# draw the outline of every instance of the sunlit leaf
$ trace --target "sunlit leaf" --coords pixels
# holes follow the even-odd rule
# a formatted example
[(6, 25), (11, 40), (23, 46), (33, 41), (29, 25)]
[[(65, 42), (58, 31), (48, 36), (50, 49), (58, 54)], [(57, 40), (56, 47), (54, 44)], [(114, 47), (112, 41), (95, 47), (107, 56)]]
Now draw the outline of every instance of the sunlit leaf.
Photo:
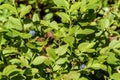
[(51, 48), (48, 47), (46, 50), (48, 55), (52, 58), (55, 59), (57, 58), (56, 54), (55, 49)]
[(2, 4), (0, 7), (0, 9), (8, 9), (8, 10), (13, 12), (13, 14), (17, 15), (17, 11), (15, 7), (9, 4)]
[(72, 6), (71, 4), (70, 11), (70, 12), (74, 12), (72, 11), (79, 9), (81, 4), (81, 2), (78, 2), (74, 3)]
[(65, 0), (53, 0), (55, 4), (59, 7), (64, 7), (65, 9), (69, 9), (69, 3)]
[(23, 18), (26, 14), (30, 12), (32, 8), (31, 5), (30, 5), (23, 7), (21, 10), (20, 14), (20, 18)]
[(62, 55), (64, 55), (67, 51), (68, 45), (61, 45), (63, 46), (58, 46), (60, 47), (56, 49), (56, 53), (61, 56)]
[(111, 79), (118, 80), (119, 80), (120, 73), (114, 73), (111, 77)]
[(107, 66), (103, 64), (97, 63), (93, 63), (95, 64), (92, 64), (90, 68), (92, 68), (96, 70), (101, 70), (99, 69), (106, 71), (107, 71)]
[(41, 64), (45, 61), (46, 57), (44, 56), (38, 56), (33, 60), (32, 64), (34, 65), (38, 65)]
[(86, 42), (79, 44), (78, 49), (82, 52), (90, 52), (90, 53), (95, 51), (95, 50), (91, 48), (96, 44), (94, 42), (90, 43)]
[(62, 22), (64, 23), (68, 23), (70, 20), (69, 14), (68, 16), (66, 13), (62, 12), (57, 12), (56, 14), (60, 17)]
[(64, 64), (67, 60), (67, 58), (59, 58), (56, 62), (56, 64)]

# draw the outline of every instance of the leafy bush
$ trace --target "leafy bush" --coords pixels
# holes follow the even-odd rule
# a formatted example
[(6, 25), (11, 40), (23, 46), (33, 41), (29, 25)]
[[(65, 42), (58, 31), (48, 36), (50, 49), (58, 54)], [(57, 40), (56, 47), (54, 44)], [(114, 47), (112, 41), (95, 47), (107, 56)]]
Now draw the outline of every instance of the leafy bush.
[(0, 80), (119, 80), (120, 72), (120, 35), (119, 37), (120, 29), (120, 0), (14, 0), (0, 0)]

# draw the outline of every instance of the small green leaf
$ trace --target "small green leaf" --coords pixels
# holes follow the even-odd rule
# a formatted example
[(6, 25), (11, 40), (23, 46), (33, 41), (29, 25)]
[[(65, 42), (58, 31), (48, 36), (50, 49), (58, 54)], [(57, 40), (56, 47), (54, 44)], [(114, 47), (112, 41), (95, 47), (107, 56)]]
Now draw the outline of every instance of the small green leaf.
[(30, 12), (32, 8), (31, 5), (27, 5), (29, 6), (22, 7), (21, 11), (20, 12), (20, 18), (23, 18), (26, 14)]
[(92, 68), (96, 70), (101, 70), (99, 69), (106, 71), (107, 71), (107, 66), (103, 64), (97, 63), (93, 63), (90, 68)]
[(75, 33), (79, 30), (79, 26), (72, 26), (74, 27), (70, 28), (70, 32), (69, 35), (75, 35), (76, 37), (77, 33)]
[(69, 11), (71, 12), (75, 12), (73, 11), (76, 10), (80, 8), (81, 2), (76, 2), (72, 5), (71, 6)]
[(111, 66), (108, 66), (108, 72), (110, 77), (111, 77), (112, 71), (112, 70)]
[(43, 63), (45, 61), (46, 57), (44, 56), (38, 56), (33, 60), (32, 64), (35, 65), (39, 65)]
[(58, 65), (56, 65), (53, 67), (53, 71), (56, 71), (60, 69), (62, 67)]
[(28, 64), (28, 60), (23, 57), (20, 57), (20, 64), (21, 62), (20, 66), (23, 67), (27, 67), (29, 63)]
[(29, 68), (25, 69), (24, 75), (25, 74), (27, 76), (33, 76), (38, 73), (38, 69), (36, 68)]
[[(114, 53), (110, 52), (109, 53), (107, 60), (108, 65), (109, 64), (114, 64), (112, 65), (118, 64), (116, 63), (120, 60), (116, 58)], [(111, 59), (112, 59), (112, 60), (111, 61)]]
[(32, 68), (32, 74), (33, 76), (39, 72), (40, 71), (36, 68)]
[(9, 30), (6, 34), (7, 36), (12, 37), (18, 37), (20, 34), (21, 33), (16, 30), (13, 29)]
[(27, 33), (23, 33), (19, 34), (20, 37), (24, 39), (28, 39), (31, 38), (32, 35)]
[(56, 21), (52, 21), (50, 24), (50, 27), (56, 30), (58, 30), (58, 25)]
[(62, 22), (64, 23), (68, 23), (70, 20), (69, 14), (68, 16), (66, 13), (62, 12), (57, 12), (56, 14), (60, 17)]
[(13, 54), (18, 52), (16, 48), (12, 47), (8, 47), (3, 50), (3, 54)]
[(88, 22), (80, 22), (78, 23), (82, 26), (86, 26), (90, 23)]
[(100, 51), (100, 54), (104, 54), (110, 51), (110, 48), (108, 47), (104, 47), (106, 48), (102, 48)]
[(52, 59), (48, 57), (48, 58), (45, 59), (44, 64), (48, 66), (52, 65), (53, 59)]
[(60, 47), (56, 49), (56, 53), (60, 56), (65, 54), (67, 51), (68, 45), (61, 45), (63, 46), (58, 46)]
[(15, 70), (17, 66), (15, 65), (8, 65), (8, 66), (4, 68), (3, 72), (4, 73), (2, 74), (7, 76)]
[(33, 43), (28, 42), (27, 41), (26, 46), (32, 49), (36, 49), (36, 45)]
[(103, 30), (107, 29), (110, 25), (110, 22), (108, 18), (103, 18), (99, 23), (100, 26), (102, 30)]
[(40, 20), (38, 14), (36, 13), (34, 13), (32, 19), (33, 22), (38, 21)]
[(46, 47), (47, 54), (52, 58), (55, 60), (57, 58), (56, 54), (55, 49), (48, 47), (47, 49)]
[(120, 78), (120, 73), (114, 73), (111, 77), (111, 79), (115, 80), (119, 80)]
[(53, 18), (53, 13), (49, 13), (47, 14), (46, 14), (44, 18), (45, 20), (49, 20)]
[[(72, 80), (79, 80), (79, 79), (80, 77), (80, 73), (76, 71), (70, 71), (69, 73), (64, 75), (63, 77), (65, 80), (69, 80), (67, 79)], [(80, 80), (84, 80), (82, 79), (80, 79)]]
[(11, 28), (18, 30), (22, 30), (22, 25), (19, 19), (18, 18), (10, 17), (9, 16), (9, 21), (11, 24), (12, 25)]
[(86, 35), (91, 34), (95, 32), (95, 30), (91, 29), (83, 29), (85, 30), (79, 29), (81, 30), (78, 30), (77, 34), (82, 34)]
[(117, 48), (120, 48), (120, 41), (114, 40), (112, 40), (109, 45), (110, 48), (115, 48), (113, 49)]
[(12, 64), (16, 64), (20, 65), (20, 60), (18, 59), (11, 59), (9, 62)]
[(82, 52), (91, 52), (89, 53), (96, 51), (94, 49), (90, 49), (97, 43), (94, 42), (90, 43), (86, 42), (82, 42), (84, 43), (79, 44), (78, 49)]
[(56, 64), (63, 64), (67, 61), (67, 57), (63, 58), (59, 58), (56, 62)]
[(9, 4), (2, 4), (0, 7), (0, 9), (8, 9), (8, 10), (13, 12), (13, 14), (17, 15), (17, 11), (15, 7)]
[(73, 45), (75, 38), (70, 36), (69, 36), (67, 37), (66, 37), (62, 39), (63, 41), (71, 46), (73, 46)]
[(65, 9), (69, 9), (69, 3), (65, 0), (53, 0), (55, 4), (59, 7), (63, 7)]

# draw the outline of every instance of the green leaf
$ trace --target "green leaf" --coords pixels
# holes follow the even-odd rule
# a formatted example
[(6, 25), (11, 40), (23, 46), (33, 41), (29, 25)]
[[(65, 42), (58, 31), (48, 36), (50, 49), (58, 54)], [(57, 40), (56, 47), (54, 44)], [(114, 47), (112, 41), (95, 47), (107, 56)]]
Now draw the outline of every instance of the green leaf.
[(47, 14), (46, 14), (44, 18), (45, 20), (49, 20), (53, 18), (53, 13), (49, 13)]
[(24, 39), (28, 39), (31, 38), (32, 35), (27, 33), (23, 33), (19, 34), (20, 37)]
[(120, 41), (114, 40), (112, 40), (109, 45), (110, 48), (115, 48), (113, 49), (117, 48), (120, 48)]
[(95, 42), (87, 43), (89, 42), (84, 42), (80, 44), (79, 45), (78, 47), (79, 51), (84, 52), (90, 52), (91, 53), (95, 51), (96, 50), (92, 49), (91, 50), (92, 46), (93, 48), (96, 43)]
[(83, 26), (83, 27), (88, 25), (90, 23), (88, 22), (79, 22), (80, 25)]
[(89, 1), (89, 3), (87, 5), (87, 9), (99, 9), (102, 5), (100, 0), (91, 0), (93, 1)]
[(60, 56), (65, 54), (67, 51), (68, 45), (61, 45), (63, 46), (58, 46), (60, 47), (56, 49), (56, 53)]
[(67, 61), (67, 57), (63, 58), (59, 58), (56, 62), (56, 64), (63, 64)]
[(101, 70), (99, 69), (106, 71), (107, 71), (107, 66), (103, 64), (98, 63), (94, 63), (89, 67), (96, 70)]
[[(63, 78), (66, 80), (79, 80), (80, 76), (80, 73), (76, 71), (70, 71), (69, 73), (64, 75)], [(81, 80), (83, 80), (82, 78)]]
[(77, 33), (77, 32), (79, 28), (79, 26), (72, 26), (74, 27), (70, 28), (70, 32), (69, 35), (75, 35), (76, 37)]
[(78, 79), (81, 80), (90, 80), (85, 77), (82, 77)]
[(78, 30), (77, 34), (82, 34), (86, 35), (91, 34), (95, 32), (95, 30), (91, 29), (83, 29), (85, 30), (79, 29), (81, 30)]
[(35, 65), (39, 65), (43, 63), (45, 61), (46, 57), (44, 56), (38, 56), (33, 60), (32, 64)]
[(20, 64), (21, 62), (20, 66), (23, 67), (27, 67), (29, 65), (28, 60), (23, 57), (20, 57)]
[(5, 37), (1, 35), (0, 38), (0, 45), (5, 44), (7, 40), (4, 38)]
[(7, 36), (11, 37), (15, 38), (13, 37), (18, 37), (20, 34), (21, 33), (16, 30), (10, 29), (12, 30), (9, 30), (6, 34)]
[(48, 47), (47, 49), (46, 47), (47, 54), (52, 58), (55, 60), (57, 58), (56, 54), (55, 49)]
[(62, 67), (58, 65), (56, 65), (53, 67), (53, 71), (56, 71), (60, 69)]
[(71, 12), (75, 12), (74, 11), (80, 8), (81, 2), (76, 2), (72, 5), (71, 6), (69, 11)]
[(110, 22), (108, 18), (103, 18), (99, 23), (100, 26), (102, 30), (103, 30), (107, 29), (110, 25)]
[(20, 60), (15, 58), (16, 59), (11, 59), (9, 62), (12, 64), (16, 64), (20, 65)]
[(1, 27), (0, 28), (0, 32), (7, 32), (8, 30)]
[[(109, 53), (107, 60), (107, 63), (110, 64), (116, 65), (119, 60), (119, 59), (116, 58), (114, 53), (110, 52)], [(111, 59), (112, 59), (112, 60), (111, 61)]]
[(27, 68), (26, 70), (25, 68), (24, 74), (27, 76), (33, 76), (39, 72), (37, 68)]
[(53, 0), (55, 4), (59, 7), (63, 7), (65, 9), (69, 9), (69, 3), (65, 0)]
[(103, 55), (98, 57), (97, 58), (98, 62), (103, 63), (105, 62), (108, 56), (107, 55)]
[(66, 37), (62, 39), (63, 41), (71, 46), (73, 46), (74, 40), (75, 40), (74, 37), (69, 36), (67, 37)]
[(8, 47), (3, 50), (3, 54), (14, 54), (18, 52), (16, 48), (12, 47)]
[(36, 49), (36, 45), (33, 43), (28, 42), (27, 41), (26, 46), (32, 49)]
[(58, 30), (58, 25), (56, 21), (52, 21), (50, 24), (50, 27), (56, 30)]
[(45, 26), (49, 26), (50, 22), (46, 20), (41, 20), (40, 24), (41, 22), (41, 25)]
[(111, 77), (111, 79), (118, 80), (120, 79), (120, 73), (114, 73)]
[(70, 20), (69, 14), (68, 16), (66, 13), (62, 12), (56, 12), (56, 14), (60, 17), (62, 22), (64, 23), (68, 23)]
[(3, 72), (4, 73), (2, 74), (7, 76), (15, 70), (17, 66), (15, 65), (8, 65), (8, 66), (4, 68)]
[(41, 20), (39, 18), (39, 15), (36, 13), (34, 13), (32, 19), (33, 22)]
[(48, 57), (48, 58), (45, 59), (44, 64), (48, 66), (52, 65), (53, 59), (52, 59)]
[(111, 66), (108, 66), (108, 72), (110, 77), (111, 77), (112, 71), (112, 70)]
[(29, 6), (22, 7), (21, 11), (20, 12), (20, 18), (23, 18), (26, 14), (30, 12), (32, 8), (31, 5), (27, 5)]
[(8, 10), (13, 12), (13, 14), (17, 15), (17, 11), (15, 7), (9, 4), (2, 4), (0, 7), (0, 9), (8, 9)]
[(87, 2), (86, 0), (82, 0), (81, 2), (80, 9), (81, 14), (82, 13), (87, 11), (87, 4), (86, 6)]
[(120, 50), (117, 49), (113, 49), (114, 52), (119, 56), (120, 56)]
[(17, 30), (22, 30), (22, 25), (19, 19), (18, 18), (10, 17), (9, 18), (9, 22), (10, 22), (12, 26), (10, 28), (16, 29)]
[(40, 71), (36, 68), (32, 68), (32, 74), (33, 76), (39, 72)]
[(100, 51), (100, 54), (105, 54), (109, 52), (110, 50), (110, 48), (108, 47), (104, 47), (106, 48), (102, 48)]

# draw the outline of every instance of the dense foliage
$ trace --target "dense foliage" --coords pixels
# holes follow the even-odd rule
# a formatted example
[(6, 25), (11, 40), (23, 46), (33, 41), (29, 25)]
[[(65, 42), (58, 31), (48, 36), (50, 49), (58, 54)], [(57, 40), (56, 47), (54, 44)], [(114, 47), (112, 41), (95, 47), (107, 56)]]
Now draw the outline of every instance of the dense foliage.
[(120, 0), (14, 0), (0, 0), (0, 80), (119, 80), (120, 74), (120, 34), (119, 36), (120, 30)]

